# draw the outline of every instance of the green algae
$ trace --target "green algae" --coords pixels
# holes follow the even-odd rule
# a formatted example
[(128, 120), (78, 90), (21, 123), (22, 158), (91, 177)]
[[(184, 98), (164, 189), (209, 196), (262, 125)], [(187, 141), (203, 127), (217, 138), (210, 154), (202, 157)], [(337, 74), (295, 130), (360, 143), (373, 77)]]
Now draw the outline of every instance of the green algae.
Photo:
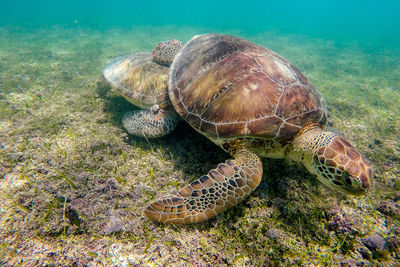
[[(148, 221), (141, 213), (143, 207), (157, 196), (170, 194), (230, 157), (183, 122), (171, 135), (150, 141), (127, 135), (120, 124), (122, 113), (136, 108), (101, 84), (100, 74), (104, 66), (118, 55), (150, 50), (161, 40), (175, 38), (185, 41), (196, 35), (213, 29), (180, 28), (170, 27), (140, 27), (124, 31), (115, 29), (104, 32), (82, 29), (52, 28), (29, 33), (6, 27), (0, 28), (0, 109), (1, 113), (0, 136), (1, 149), (0, 154), (0, 261), (1, 265), (38, 264), (82, 265), (86, 264), (193, 265), (334, 265), (355, 263), (392, 265), (399, 260), (399, 247), (400, 221), (399, 171), (400, 101), (400, 55), (389, 48), (363, 48), (356, 44), (339, 44), (297, 35), (282, 36), (272, 33), (249, 36), (234, 31), (230, 32), (272, 48), (300, 68), (320, 90), (328, 102), (331, 126), (338, 129), (364, 153), (374, 166), (375, 176), (371, 192), (365, 197), (357, 198), (346, 196), (326, 188), (300, 166), (286, 161), (263, 159), (264, 173), (262, 184), (247, 200), (207, 223), (187, 226), (160, 225)], [(362, 241), (376, 232), (386, 241), (385, 250), (370, 251)]]

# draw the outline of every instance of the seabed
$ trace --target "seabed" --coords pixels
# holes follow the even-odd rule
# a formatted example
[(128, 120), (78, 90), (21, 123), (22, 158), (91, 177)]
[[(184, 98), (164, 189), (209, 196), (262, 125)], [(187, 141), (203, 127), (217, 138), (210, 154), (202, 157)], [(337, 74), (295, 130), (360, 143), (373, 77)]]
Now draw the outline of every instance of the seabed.
[(252, 266), (270, 265), (345, 266), (370, 265), (391, 266), (398, 264), (400, 255), (400, 108), (400, 50), (359, 43), (339, 43), (297, 35), (281, 35), (274, 32), (246, 35), (238, 31), (224, 32), (238, 35), (273, 49), (298, 67), (323, 94), (328, 103), (330, 127), (339, 129), (374, 165), (374, 178), (370, 193), (363, 197), (346, 196), (323, 186), (301, 166), (287, 161), (265, 159), (263, 180), (259, 188), (238, 206), (203, 224), (184, 226), (162, 225), (148, 221), (142, 214), (143, 207), (157, 196), (170, 193), (202, 175), (230, 156), (182, 122), (174, 132), (160, 139), (148, 140), (128, 135), (120, 123), (123, 112), (137, 109), (100, 82), (100, 75), (105, 65), (118, 55), (152, 50), (160, 41), (173, 38), (186, 41), (196, 34), (218, 31), (213, 29), (165, 26), (97, 31), (78, 27), (70, 29), (57, 27), (26, 32), (22, 28), (0, 27), (0, 266), (28, 265), (117, 266), (219, 265)]

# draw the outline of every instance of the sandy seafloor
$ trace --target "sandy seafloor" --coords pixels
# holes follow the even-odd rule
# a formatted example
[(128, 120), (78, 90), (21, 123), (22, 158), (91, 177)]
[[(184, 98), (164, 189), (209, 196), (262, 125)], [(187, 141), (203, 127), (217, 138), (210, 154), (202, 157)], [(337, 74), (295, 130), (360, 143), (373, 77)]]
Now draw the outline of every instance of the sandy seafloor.
[(235, 34), (273, 49), (298, 67), (324, 95), (329, 106), (329, 121), (369, 159), (375, 168), (371, 191), (364, 197), (346, 196), (323, 186), (301, 166), (282, 160), (263, 160), (264, 173), (261, 185), (251, 196), (238, 206), (204, 224), (185, 226), (159, 225), (145, 219), (141, 212), (143, 207), (158, 196), (171, 192), (193, 180), (230, 157), (182, 121), (173, 133), (156, 140), (148, 140), (128, 135), (120, 124), (121, 114), (135, 108), (121, 97), (98, 82), (104, 66), (116, 56), (151, 50), (160, 41), (172, 38), (187, 41), (194, 35), (214, 31), (208, 28), (144, 27), (98, 31), (78, 27), (71, 29), (56, 27), (26, 32), (21, 28), (4, 26), (0, 30), (0, 266), (27, 265), (123, 266), (216, 265), (255, 266), (259, 265), (356, 266), (364, 264), (391, 266), (399, 262), (400, 232), (400, 145), (400, 50), (389, 46), (364, 43), (342, 43), (297, 35), (284, 35), (272, 32), (249, 35), (233, 31), (224, 33)]

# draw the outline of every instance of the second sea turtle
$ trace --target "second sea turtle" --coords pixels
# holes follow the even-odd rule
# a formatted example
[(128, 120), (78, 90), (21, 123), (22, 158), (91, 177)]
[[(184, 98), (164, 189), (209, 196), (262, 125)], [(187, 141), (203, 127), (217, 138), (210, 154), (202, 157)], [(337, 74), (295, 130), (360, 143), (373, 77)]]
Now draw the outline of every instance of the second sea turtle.
[(139, 112), (133, 111), (125, 113), (122, 118), (122, 122), (125, 129), (132, 134), (153, 138), (160, 137), (173, 130), (176, 126), (178, 120), (178, 116), (171, 106), (169, 101), (167, 85), (169, 69), (168, 66), (163, 65), (158, 62), (155, 62), (151, 53), (137, 53), (118, 57), (108, 64), (103, 71), (102, 75), (104, 79), (111, 87), (128, 101), (138, 107), (144, 109)]

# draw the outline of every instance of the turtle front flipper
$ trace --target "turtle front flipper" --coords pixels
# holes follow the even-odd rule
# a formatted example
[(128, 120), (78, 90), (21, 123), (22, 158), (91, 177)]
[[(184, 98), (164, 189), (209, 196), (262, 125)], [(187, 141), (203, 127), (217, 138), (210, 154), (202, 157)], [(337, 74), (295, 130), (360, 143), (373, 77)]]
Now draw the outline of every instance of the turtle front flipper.
[(258, 156), (248, 150), (242, 149), (234, 153), (235, 159), (227, 161), (218, 165), (216, 169), (210, 170), (208, 174), (203, 176), (184, 187), (174, 196), (156, 201), (145, 208), (144, 213), (151, 220), (164, 223), (183, 224), (203, 222), (221, 213), (227, 209), (236, 205), (248, 196), (260, 183), (262, 176), (262, 164)]
[(138, 136), (149, 138), (157, 138), (165, 135), (174, 130), (177, 124), (179, 117), (177, 113), (170, 107), (164, 108), (160, 108), (157, 104), (152, 107), (144, 110), (133, 111), (123, 114), (122, 123), (125, 129), (131, 134)]

